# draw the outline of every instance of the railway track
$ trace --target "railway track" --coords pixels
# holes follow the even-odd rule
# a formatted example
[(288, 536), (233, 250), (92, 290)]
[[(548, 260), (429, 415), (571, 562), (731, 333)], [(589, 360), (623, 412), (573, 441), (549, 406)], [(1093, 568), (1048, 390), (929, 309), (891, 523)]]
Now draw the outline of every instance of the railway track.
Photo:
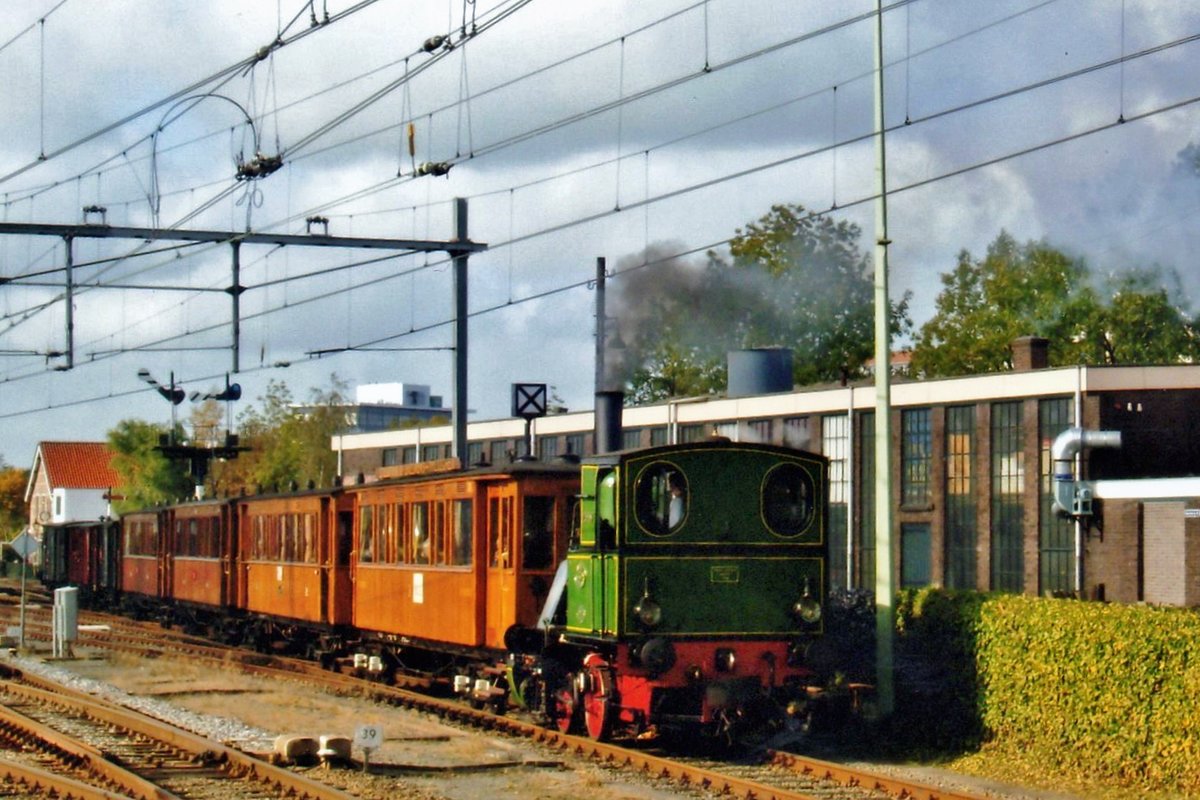
[[(213, 645), (176, 631), (159, 629), (156, 625), (87, 612), (80, 620), (109, 626), (107, 631), (82, 631), (78, 646), (209, 660), (269, 679), (299, 681), (335, 693), (366, 697), (380, 703), (427, 713), (477, 728), (529, 739), (557, 752), (671, 782), (674, 786), (751, 800), (884, 800), (895, 797), (907, 800), (981, 800), (982, 795), (936, 787), (856, 769), (794, 753), (768, 751), (754, 764), (735, 764), (664, 755), (632, 744), (602, 743), (548, 729), (512, 716), (500, 716), (470, 707), (459, 701), (439, 698), (413, 690), (370, 681), (358, 676), (327, 671), (313, 663)], [(49, 627), (43, 631), (37, 612), (27, 620), (27, 638), (49, 641)]]
[[(315, 800), (347, 800), (345, 793), (176, 727), (7, 666), (0, 666), (0, 742), (14, 754), (10, 761), (21, 761), (24, 768), (3, 766), (0, 770), (11, 782), (55, 793), (59, 797), (205, 798), (228, 800), (256, 800), (285, 796)], [(36, 754), (34, 763), (29, 763), (29, 754)]]

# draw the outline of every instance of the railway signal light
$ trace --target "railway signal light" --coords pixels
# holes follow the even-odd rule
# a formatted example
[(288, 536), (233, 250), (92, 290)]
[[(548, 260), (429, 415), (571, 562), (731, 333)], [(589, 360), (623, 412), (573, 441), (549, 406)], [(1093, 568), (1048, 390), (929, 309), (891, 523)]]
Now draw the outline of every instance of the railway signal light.
[(217, 392), (202, 393), (198, 391), (192, 393), (189, 399), (193, 402), (208, 400), (214, 400), (224, 402), (232, 402), (240, 399), (242, 395), (242, 390), (239, 383), (230, 383), (228, 372), (225, 377), (225, 390)]
[(160, 384), (150, 373), (148, 369), (142, 368), (137, 373), (139, 378), (144, 382), (156, 389), (159, 394), (174, 405), (178, 405), (183, 402), (186, 395), (183, 389), (175, 384), (173, 372), (171, 375), (171, 381), (169, 385)]

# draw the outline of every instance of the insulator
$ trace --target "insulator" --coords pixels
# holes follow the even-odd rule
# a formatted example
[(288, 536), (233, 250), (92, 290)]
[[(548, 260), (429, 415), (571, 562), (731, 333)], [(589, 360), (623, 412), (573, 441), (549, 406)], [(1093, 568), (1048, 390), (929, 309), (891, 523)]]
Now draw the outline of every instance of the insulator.
[(417, 167), (416, 174), (419, 176), (427, 175), (438, 176), (443, 176), (447, 175), (452, 167), (451, 163), (445, 162), (424, 162)]

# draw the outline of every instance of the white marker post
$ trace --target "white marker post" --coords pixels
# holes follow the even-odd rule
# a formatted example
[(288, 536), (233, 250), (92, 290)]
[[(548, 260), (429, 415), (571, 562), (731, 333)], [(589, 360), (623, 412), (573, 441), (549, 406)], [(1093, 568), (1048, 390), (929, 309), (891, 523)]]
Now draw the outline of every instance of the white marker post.
[(21, 558), (19, 624), (20, 631), (18, 645), (18, 651), (23, 653), (25, 646), (25, 621), (26, 599), (26, 575), (29, 556), (38, 550), (38, 541), (29, 532), (28, 527), (8, 544)]
[(382, 745), (384, 738), (382, 728), (376, 725), (360, 725), (355, 728), (354, 744), (362, 749), (364, 753), (363, 764), (363, 772), (367, 773), (371, 753)]

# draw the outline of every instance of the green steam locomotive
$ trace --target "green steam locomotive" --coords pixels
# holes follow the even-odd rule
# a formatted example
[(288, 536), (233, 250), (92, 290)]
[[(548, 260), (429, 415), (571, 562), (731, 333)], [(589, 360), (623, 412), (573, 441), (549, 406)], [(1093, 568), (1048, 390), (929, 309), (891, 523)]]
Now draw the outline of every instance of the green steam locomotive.
[(827, 460), (818, 455), (779, 446), (712, 441), (601, 454), (584, 460), (573, 543), (553, 583), (536, 633), (537, 653), (514, 658), (514, 682), (527, 705), (538, 707), (564, 731), (581, 731), (602, 740), (620, 732), (634, 735), (697, 732), (726, 740), (794, 724), (806, 715), (820, 677), (811, 663), (810, 648), (820, 639), (826, 591)]

